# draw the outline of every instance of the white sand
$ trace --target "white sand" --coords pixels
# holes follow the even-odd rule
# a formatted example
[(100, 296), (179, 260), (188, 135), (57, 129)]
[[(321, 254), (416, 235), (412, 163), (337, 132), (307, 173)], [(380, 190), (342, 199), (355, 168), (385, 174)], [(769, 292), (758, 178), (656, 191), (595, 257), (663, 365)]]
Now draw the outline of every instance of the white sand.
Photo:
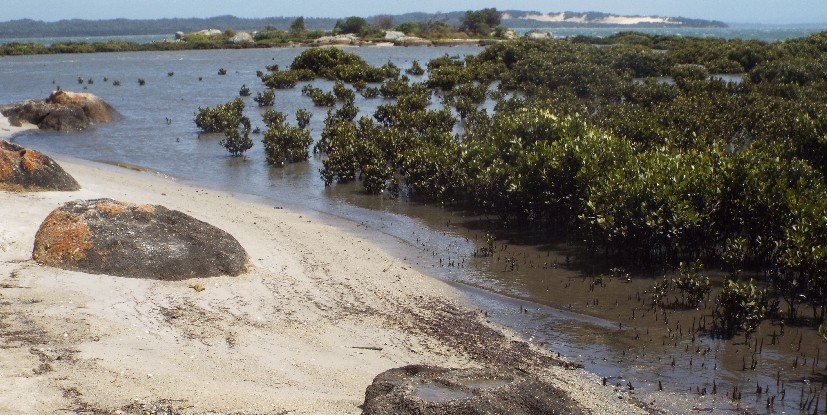
[(0, 139), (6, 139), (27, 130), (36, 129), (37, 126), (25, 122), (20, 126), (12, 126), (7, 118), (1, 115), (0, 116)]
[[(369, 242), (290, 211), (240, 200), (229, 194), (187, 186), (154, 174), (98, 164), (58, 159), (59, 163), (83, 185), (79, 192), (0, 193), (0, 414), (58, 414), (93, 408), (106, 411), (163, 400), (189, 414), (236, 413), (359, 413), (366, 386), (382, 371), (407, 364), (424, 363), (458, 367), (478, 365), (468, 357), (441, 345), (436, 339), (417, 329), (414, 317), (440, 312), (422, 305), (440, 303), (469, 307), (461, 292), (438, 280), (421, 274)], [(86, 274), (44, 267), (30, 259), (36, 229), (49, 212), (69, 200), (108, 197), (127, 202), (160, 204), (184, 212), (232, 233), (249, 252), (255, 269), (245, 275), (169, 282)], [(619, 399), (589, 373), (552, 367), (547, 374), (595, 413), (636, 413), (637, 409)], [(207, 288), (200, 293), (190, 287), (197, 283)]]
[(586, 14), (570, 14), (562, 13), (528, 14), (520, 17), (520, 19), (531, 20), (542, 22), (558, 22), (581, 23), (595, 23), (619, 25), (634, 25), (644, 23), (680, 24), (668, 18), (649, 16), (621, 16), (611, 15), (588, 21), (586, 19)]

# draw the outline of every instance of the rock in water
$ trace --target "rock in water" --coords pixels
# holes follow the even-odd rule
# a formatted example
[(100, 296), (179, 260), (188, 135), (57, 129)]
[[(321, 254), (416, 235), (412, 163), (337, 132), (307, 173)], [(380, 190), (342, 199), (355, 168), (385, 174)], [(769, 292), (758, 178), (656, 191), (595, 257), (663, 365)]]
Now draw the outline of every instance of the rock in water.
[(47, 100), (32, 100), (8, 106), (1, 111), (4, 116), (8, 117), (11, 123), (15, 125), (20, 125), (22, 121), (37, 125), (41, 129), (64, 131), (78, 131), (86, 129), (93, 123), (109, 123), (119, 118), (119, 114), (107, 103), (95, 95), (87, 93), (78, 93), (59, 90), (51, 93)]
[(405, 32), (388, 30), (389, 31), (385, 31), (384, 36), (384, 40), (393, 41), (400, 38), (404, 37), (406, 36)]
[(15, 144), (0, 140), (0, 190), (25, 191), (75, 191), (81, 189), (76, 180), (62, 169), (53, 159), (38, 152)]
[(226, 232), (183, 213), (157, 205), (137, 205), (106, 199), (71, 201), (50, 213), (41, 225), (35, 237), (33, 257), (39, 263), (64, 269), (100, 274), (153, 279), (172, 280), (223, 275), (239, 275), (248, 269), (248, 255), (236, 239)]
[(52, 92), (46, 102), (48, 104), (78, 108), (82, 109), (92, 122), (99, 123), (108, 123), (113, 121), (117, 118), (114, 109), (100, 98), (90, 93), (77, 93), (60, 90)]
[(525, 38), (529, 40), (534, 40), (547, 41), (553, 39), (553, 35), (549, 32), (544, 32), (535, 30), (529, 32), (525, 34)]
[(418, 415), (455, 414), (471, 415), (494, 414), (583, 414), (587, 413), (568, 394), (548, 382), (526, 373), (509, 368), (495, 369), (449, 369), (430, 366), (412, 365), (386, 371), (378, 375), (367, 389), (363, 411), (363, 415), (414, 414)]

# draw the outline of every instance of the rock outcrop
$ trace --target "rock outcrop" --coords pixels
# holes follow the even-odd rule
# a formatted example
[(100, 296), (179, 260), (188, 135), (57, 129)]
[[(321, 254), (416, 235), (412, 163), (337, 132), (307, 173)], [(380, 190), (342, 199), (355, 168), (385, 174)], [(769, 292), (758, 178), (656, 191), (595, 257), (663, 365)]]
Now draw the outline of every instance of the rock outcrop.
[(119, 115), (112, 106), (93, 94), (70, 92), (59, 90), (51, 93), (48, 99), (42, 100), (32, 100), (8, 106), (0, 110), (4, 116), (8, 117), (10, 122), (14, 125), (20, 125), (22, 121), (37, 125), (40, 129), (62, 131), (78, 131), (86, 129), (93, 123), (108, 123), (118, 119)]
[(39, 263), (60, 268), (98, 274), (168, 280), (225, 275), (239, 275), (248, 269), (248, 256), (237, 240), (226, 232), (183, 213), (157, 205), (136, 205), (108, 199), (72, 201), (51, 212), (41, 225), (35, 237), (33, 257)]
[(519, 39), (519, 35), (513, 30), (511, 29), (507, 29), (502, 32), (502, 38), (506, 40), (514, 40)]
[(384, 32), (384, 40), (393, 41), (400, 38), (404, 37), (407, 35), (403, 32), (389, 30)]
[(75, 191), (81, 189), (76, 180), (62, 169), (53, 159), (38, 152), (15, 144), (0, 140), (0, 190), (23, 191)]
[(515, 369), (449, 369), (431, 366), (413, 365), (389, 370), (379, 374), (367, 388), (363, 411), (363, 415), (414, 414), (418, 415), (455, 414), (471, 415), (484, 414), (583, 414), (587, 413), (569, 395), (549, 382)]
[(341, 35), (329, 36), (323, 36), (313, 40), (312, 45), (316, 46), (335, 45), (358, 45), (362, 43), (362, 41), (359, 37), (354, 34), (339, 34)]
[(225, 33), (218, 29), (203, 29), (205, 30), (196, 31), (195, 34), (199, 35), (208, 36), (219, 36)]
[(237, 44), (242, 43), (250, 43), (254, 42), (254, 38), (253, 37), (250, 33), (246, 32), (239, 32), (227, 40), (231, 43)]
[(410, 36), (404, 36), (406, 37), (401, 37), (394, 40), (394, 45), (399, 46), (429, 46), (432, 44), (431, 41), (423, 38)]
[(550, 32), (534, 31), (530, 31), (525, 34), (525, 38), (529, 40), (552, 40), (553, 38), (552, 34)]

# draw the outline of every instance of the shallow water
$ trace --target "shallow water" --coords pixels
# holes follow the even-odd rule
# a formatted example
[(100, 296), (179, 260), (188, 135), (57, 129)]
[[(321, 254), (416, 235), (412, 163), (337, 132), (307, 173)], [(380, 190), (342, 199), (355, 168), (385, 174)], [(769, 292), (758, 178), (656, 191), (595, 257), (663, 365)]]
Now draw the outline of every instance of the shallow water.
[[(142, 166), (202, 186), (232, 191), (244, 197), (299, 210), (376, 241), (398, 256), (428, 272), (459, 285), (492, 320), (514, 328), (531, 340), (584, 364), (587, 369), (606, 379), (606, 385), (628, 393), (630, 382), (637, 397), (673, 414), (695, 407), (736, 414), (739, 406), (723, 396), (739, 385), (742, 391), (740, 406), (754, 407), (757, 413), (796, 412), (802, 389), (806, 398), (824, 394), (826, 348), (812, 335), (812, 331), (789, 327), (774, 346), (769, 335), (782, 329), (768, 322), (755, 337), (762, 345), (743, 342), (743, 335), (732, 339), (715, 339), (689, 327), (699, 326), (711, 309), (652, 312), (644, 292), (664, 274), (634, 275), (630, 280), (607, 278), (600, 284), (586, 274), (602, 271), (599, 263), (576, 259), (572, 246), (549, 230), (502, 229), (494, 218), (476, 217), (460, 211), (404, 200), (365, 195), (354, 185), (325, 187), (318, 174), (321, 159), (274, 169), (266, 164), (259, 136), (252, 135), (255, 145), (243, 158), (230, 158), (215, 135), (199, 135), (193, 121), (198, 106), (212, 106), (235, 98), (244, 83), (255, 93), (264, 89), (254, 72), (276, 62), (284, 68), (304, 49), (300, 48), (126, 53), (0, 57), (0, 104), (47, 96), (58, 85), (67, 90), (86, 90), (100, 96), (119, 110), (124, 119), (80, 133), (37, 132), (17, 137), (14, 141), (51, 153), (93, 160)], [(404, 70), (415, 58), (423, 64), (437, 56), (479, 53), (480, 47), (392, 48), (369, 47), (349, 49), (376, 66), (391, 61)], [(292, 90), (277, 91), (275, 109), (287, 113), (291, 121), (298, 107), (312, 111), (311, 130), (317, 140), (327, 111), (316, 107), (299, 92), (303, 83)], [(483, 233), (496, 230), (498, 253), (483, 259), (474, 255)], [(247, 114), (256, 126), (263, 127), (258, 106), (247, 96)], [(371, 113), (384, 100), (356, 98), (363, 115)], [(786, 390), (784, 403), (778, 397), (773, 408), (767, 408), (762, 400), (780, 393)], [(333, 87), (330, 81), (317, 80), (312, 83), (328, 91)], [(671, 397), (665, 400), (657, 391), (659, 381)], [(759, 395), (756, 384), (769, 387)], [(218, 68), (227, 68), (228, 75), (218, 75)], [(506, 266), (506, 259), (513, 260), (517, 267)]]

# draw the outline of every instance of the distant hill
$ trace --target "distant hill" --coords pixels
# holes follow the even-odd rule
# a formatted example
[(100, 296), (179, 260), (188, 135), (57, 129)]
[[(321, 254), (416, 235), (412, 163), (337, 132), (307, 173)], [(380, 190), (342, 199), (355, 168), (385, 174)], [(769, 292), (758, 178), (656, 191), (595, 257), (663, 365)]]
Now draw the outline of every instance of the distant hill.
[[(269, 26), (280, 29), (287, 29), (295, 17), (242, 18), (227, 15), (208, 18), (171, 18), (147, 20), (118, 19), (100, 20), (90, 20), (76, 19), (46, 22), (29, 19), (14, 20), (0, 23), (0, 38), (91, 36), (103, 36), (169, 34), (179, 31), (190, 32), (209, 28), (241, 30), (257, 30)], [(636, 27), (669, 26), (698, 27), (727, 27), (723, 22), (681, 18), (648, 16), (619, 16), (596, 12), (579, 13), (575, 12), (547, 13), (532, 11), (504, 10), (502, 24), (507, 27), (613, 26)], [(465, 11), (443, 13), (410, 13), (392, 16), (394, 24), (412, 21), (439, 21), (447, 24), (458, 25)], [(331, 18), (317, 18), (305, 17), (305, 26), (311, 30), (317, 29), (332, 30), (337, 19)]]

